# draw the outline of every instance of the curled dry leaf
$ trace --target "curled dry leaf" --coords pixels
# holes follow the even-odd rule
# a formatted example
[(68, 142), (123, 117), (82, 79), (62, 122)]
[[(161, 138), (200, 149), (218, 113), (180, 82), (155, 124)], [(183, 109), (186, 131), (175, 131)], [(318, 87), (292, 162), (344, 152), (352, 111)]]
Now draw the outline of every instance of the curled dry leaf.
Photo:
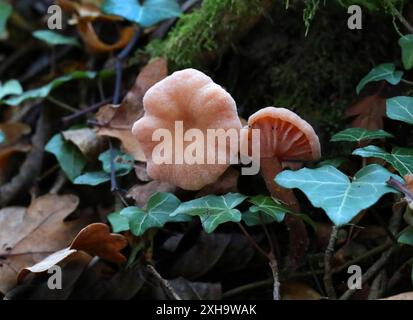
[(70, 246), (70, 249), (75, 249), (84, 251), (93, 256), (98, 256), (109, 261), (122, 263), (126, 261), (126, 258), (119, 252), (127, 246), (127, 241), (125, 237), (119, 234), (110, 233), (110, 229), (106, 224), (100, 223), (93, 223), (81, 230)]
[(78, 207), (79, 199), (74, 195), (65, 195), (47, 194), (34, 200), (28, 208), (20, 207), (11, 207), (0, 210), (0, 224), (1, 228), (0, 239), (0, 292), (6, 293), (10, 289), (16, 284), (17, 276), (18, 272), (23, 268), (34, 265), (43, 259), (51, 253), (58, 251), (65, 247), (79, 231), (83, 227), (88, 224), (89, 218), (85, 217), (66, 222), (63, 220)]
[(345, 118), (355, 117), (350, 125), (353, 127), (363, 128), (369, 130), (376, 130), (383, 129), (383, 119), (385, 115), (386, 107), (386, 99), (381, 97), (377, 94), (375, 95), (367, 96), (360, 101), (353, 105), (347, 109), (345, 114)]
[(67, 140), (75, 144), (79, 149), (87, 158), (92, 159), (96, 158), (100, 152), (103, 144), (103, 139), (96, 134), (95, 130), (88, 128), (82, 128), (80, 129), (75, 129), (69, 130), (62, 132), (63, 137)]
[(108, 52), (120, 49), (126, 46), (137, 30), (135, 26), (131, 26), (125, 27), (120, 30), (118, 39), (115, 43), (111, 44), (104, 43), (98, 36), (96, 33), (92, 22), (96, 20), (107, 21), (118, 21), (123, 19), (116, 16), (106, 15), (102, 13), (97, 5), (90, 1), (83, 1), (77, 2), (65, 0), (59, 0), (58, 3), (65, 11), (73, 13), (73, 18), (68, 22), (72, 24), (76, 24), (80, 35), (90, 52), (96, 53), (101, 52)]
[(119, 139), (122, 143), (123, 147), (127, 153), (132, 154), (137, 161), (146, 161), (144, 154), (135, 137), (132, 135), (131, 130), (133, 123), (143, 115), (143, 97), (148, 89), (167, 76), (168, 72), (167, 64), (165, 59), (156, 59), (151, 62), (141, 70), (133, 86), (122, 101), (119, 106), (113, 105), (106, 105), (100, 108), (96, 115), (96, 119), (100, 126), (97, 132), (98, 135), (114, 137)]

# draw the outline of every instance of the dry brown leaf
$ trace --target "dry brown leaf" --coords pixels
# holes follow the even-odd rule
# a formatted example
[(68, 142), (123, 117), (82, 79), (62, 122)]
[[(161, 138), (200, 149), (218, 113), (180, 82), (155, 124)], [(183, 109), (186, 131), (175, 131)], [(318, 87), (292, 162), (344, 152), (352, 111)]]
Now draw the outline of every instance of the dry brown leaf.
[(121, 263), (126, 261), (126, 258), (119, 252), (127, 246), (127, 241), (125, 237), (119, 234), (110, 233), (110, 229), (106, 224), (100, 223), (93, 223), (82, 229), (70, 245), (70, 249), (75, 249), (84, 251), (93, 256), (98, 256), (109, 261)]
[(282, 300), (319, 300), (323, 297), (316, 291), (307, 285), (303, 283), (294, 281), (286, 281), (281, 284), (281, 294)]
[(149, 88), (166, 77), (168, 73), (167, 64), (165, 59), (156, 59), (143, 68), (139, 74), (133, 86), (122, 101), (119, 106), (111, 105), (107, 105), (100, 108), (96, 115), (96, 119), (99, 123), (99, 127), (97, 133), (98, 135), (114, 137), (120, 140), (126, 152), (132, 154), (137, 161), (146, 161), (144, 154), (136, 139), (132, 134), (131, 130), (133, 123), (143, 115), (143, 97)]
[(100, 19), (111, 21), (120, 21), (124, 19), (118, 16), (110, 15), (103, 14), (99, 7), (101, 5), (100, 1), (82, 0), (78, 1), (68, 0), (57, 0), (56, 2), (64, 11), (73, 13), (74, 17), (69, 21), (69, 24), (76, 24), (81, 19), (87, 21), (93, 21), (99, 18)]
[(94, 159), (100, 152), (103, 142), (101, 137), (96, 134), (95, 130), (88, 128), (82, 128), (80, 129), (75, 129), (69, 130), (62, 132), (63, 137), (68, 140), (75, 144), (79, 149), (86, 157), (90, 159)]
[(407, 292), (396, 295), (381, 299), (379, 300), (413, 300), (413, 291), (409, 292)]
[(366, 97), (346, 110), (345, 118), (355, 117), (350, 125), (353, 127), (363, 128), (369, 130), (376, 130), (383, 129), (383, 117), (385, 116), (386, 104), (386, 99), (381, 97), (378, 95), (372, 95)]
[(20, 207), (11, 207), (0, 210), (0, 224), (1, 228), (0, 239), (0, 255), (2, 259), (0, 262), (0, 292), (5, 293), (16, 284), (18, 272), (23, 268), (34, 265), (43, 259), (51, 253), (62, 249), (67, 246), (80, 229), (86, 225), (89, 219), (86, 217), (78, 219), (72, 221), (64, 222), (65, 218), (77, 208), (79, 201), (78, 197), (71, 195), (63, 195), (47, 194), (34, 200), (28, 208)]
[(239, 192), (238, 187), (238, 179), (240, 175), (239, 171), (231, 167), (229, 167), (219, 178), (215, 183), (208, 185), (204, 187), (197, 193), (196, 197), (200, 197), (211, 194), (220, 195), (225, 194), (231, 192)]
[(177, 187), (166, 182), (163, 182), (156, 180), (144, 184), (138, 185), (133, 186), (127, 193), (126, 197), (134, 199), (136, 205), (141, 207), (145, 206), (150, 197), (156, 192), (169, 192), (173, 193), (177, 191)]

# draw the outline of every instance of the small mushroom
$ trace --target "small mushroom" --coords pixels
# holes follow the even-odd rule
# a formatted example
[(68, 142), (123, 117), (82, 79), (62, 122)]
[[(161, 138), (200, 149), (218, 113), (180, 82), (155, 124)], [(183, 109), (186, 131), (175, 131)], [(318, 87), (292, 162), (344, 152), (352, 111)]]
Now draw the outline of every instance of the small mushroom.
[[(236, 104), (231, 95), (218, 85), (214, 83), (210, 77), (195, 69), (186, 69), (174, 73), (151, 87), (144, 96), (143, 102), (145, 113), (143, 117), (135, 122), (132, 130), (143, 150), (147, 159), (147, 168), (148, 174), (151, 178), (168, 182), (187, 190), (198, 190), (207, 185), (213, 183), (223, 174), (230, 164), (230, 160), (237, 155), (238, 150), (231, 147), (227, 138), (225, 143), (214, 146), (217, 157), (228, 159), (222, 163), (197, 162), (189, 164), (182, 160), (182, 156), (174, 153), (169, 155), (174, 162), (169, 164), (160, 164), (153, 160), (153, 151), (160, 142), (153, 139), (154, 132), (158, 129), (165, 129), (173, 135), (171, 141), (165, 150), (174, 150), (180, 144), (181, 149), (185, 150), (189, 146), (195, 150), (203, 150), (204, 160), (211, 152), (211, 146), (204, 140), (186, 141), (179, 136), (175, 129), (177, 121), (182, 121), (182, 130), (184, 135), (191, 129), (198, 129), (204, 138), (207, 137), (207, 129), (213, 129), (236, 130), (238, 139), (241, 124), (237, 114)], [(176, 156), (181, 157), (178, 162)], [(164, 140), (164, 144), (169, 143)]]
[(259, 157), (261, 172), (267, 187), (271, 195), (285, 203), (295, 210), (299, 210), (298, 204), (292, 190), (282, 188), (275, 183), (274, 179), (277, 174), (282, 171), (282, 163), (288, 161), (310, 161), (318, 159), (321, 157), (319, 140), (311, 125), (290, 110), (283, 108), (268, 107), (258, 111), (248, 119), (248, 130), (242, 130), (241, 137), (241, 150), (247, 150), (250, 155), (252, 142), (251, 135), (251, 129), (260, 129), (260, 157)]

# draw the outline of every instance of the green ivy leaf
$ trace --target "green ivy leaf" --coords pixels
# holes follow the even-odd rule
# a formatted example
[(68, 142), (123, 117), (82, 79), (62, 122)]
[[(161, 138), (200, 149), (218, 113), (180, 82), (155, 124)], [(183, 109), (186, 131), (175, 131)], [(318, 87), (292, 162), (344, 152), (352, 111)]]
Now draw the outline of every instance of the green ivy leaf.
[(284, 220), (286, 212), (292, 212), (290, 209), (280, 203), (269, 196), (259, 195), (249, 198), (249, 202), (253, 204), (249, 209), (249, 211), (258, 215), (259, 211), (273, 218), (278, 222), (282, 222)]
[(0, 101), (6, 104), (13, 106), (16, 106), (29, 99), (44, 98), (48, 96), (50, 92), (59, 86), (69, 81), (77, 79), (85, 79), (83, 78), (91, 79), (95, 77), (97, 73), (90, 71), (76, 71), (64, 76), (62, 76), (57, 78), (45, 85), (41, 87), (34, 89), (29, 90), (19, 95), (13, 96), (7, 99)]
[(367, 83), (375, 81), (379, 81), (384, 80), (388, 82), (393, 85), (398, 84), (401, 80), (403, 73), (402, 71), (396, 71), (394, 63), (387, 63), (376, 66), (372, 69), (360, 82), (357, 86), (356, 90), (358, 95)]
[(105, 0), (102, 6), (102, 11), (108, 14), (121, 16), (128, 20), (136, 23), (145, 28), (152, 26), (161, 21), (179, 16), (181, 12), (180, 7), (176, 0), (144, 0), (140, 3), (136, 0)]
[(1, 130), (0, 131), (0, 144), (4, 144), (2, 143), (6, 142), (6, 137), (5, 133)]
[(222, 196), (210, 195), (183, 203), (172, 214), (173, 216), (181, 214), (200, 217), (203, 228), (208, 233), (212, 233), (220, 224), (231, 221), (236, 222), (241, 222), (241, 212), (235, 208), (247, 198), (247, 196), (237, 193), (229, 193)]
[(330, 141), (335, 142), (343, 141), (350, 142), (359, 142), (365, 140), (376, 139), (389, 138), (393, 137), (393, 135), (383, 130), (368, 130), (361, 128), (348, 128), (333, 135)]
[(0, 100), (4, 97), (8, 95), (17, 95), (22, 93), (24, 91), (23, 90), (20, 84), (17, 80), (12, 79), (5, 82), (3, 85), (0, 82)]
[(45, 150), (55, 155), (60, 166), (70, 180), (72, 181), (81, 174), (83, 170), (87, 163), (87, 159), (74, 144), (70, 142), (65, 140), (60, 133), (58, 133), (52, 137), (45, 147)]
[(398, 43), (401, 48), (402, 54), (402, 59), (403, 65), (406, 70), (410, 70), (413, 66), (413, 34), (408, 34), (410, 35), (405, 35), (400, 38)]
[(188, 221), (190, 217), (180, 214), (173, 216), (170, 215), (180, 206), (180, 200), (171, 193), (157, 192), (149, 199), (146, 211), (138, 207), (128, 207), (120, 211), (120, 215), (127, 218), (129, 222), (129, 227), (132, 233), (136, 236), (140, 236), (147, 230), (151, 228), (158, 228), (162, 227), (169, 222), (183, 222)]
[(107, 173), (103, 171), (96, 171), (92, 172), (87, 172), (75, 178), (73, 182), (74, 184), (83, 185), (87, 185), (94, 186), (110, 181), (110, 174)]
[[(248, 226), (253, 226), (260, 225), (261, 223), (260, 215), (255, 212), (251, 212), (250, 210), (246, 210), (248, 211), (242, 213), (242, 221)], [(274, 222), (278, 220), (270, 216), (265, 214), (261, 214), (262, 220), (264, 224), (269, 224)]]
[(385, 194), (391, 192), (395, 193), (396, 190), (387, 186), (386, 182), (391, 176), (401, 181), (400, 177), (392, 174), (384, 168), (378, 165), (373, 164), (365, 167), (355, 174), (352, 182), (347, 176), (337, 169), (331, 166), (327, 166), (315, 169), (310, 169), (304, 168), (297, 171), (284, 171), (277, 175), (276, 182), (281, 186), (287, 188), (298, 188), (303, 191), (314, 206), (324, 209), (327, 214), (334, 224), (338, 226), (343, 225), (351, 221), (360, 211), (369, 207), (375, 203)]
[[(122, 152), (118, 149), (113, 149), (114, 165), (114, 169), (117, 176), (122, 176), (128, 174), (134, 167), (134, 159), (132, 155), (126, 154)], [(102, 163), (103, 171), (110, 174), (111, 172), (111, 154), (110, 149), (99, 155), (99, 159)]]
[(120, 215), (120, 212), (122, 211), (117, 211), (108, 215), (108, 220), (112, 227), (113, 231), (113, 232), (118, 233), (124, 231), (128, 231), (129, 229), (129, 221), (127, 217)]
[(63, 35), (53, 31), (49, 30), (37, 30), (32, 33), (33, 37), (46, 43), (50, 45), (71, 45), (80, 47), (80, 44), (76, 38)]
[(413, 246), (413, 226), (411, 226), (406, 230), (399, 236), (398, 241), (399, 243)]
[(379, 147), (370, 145), (366, 147), (355, 149), (352, 154), (367, 158), (373, 157), (382, 159), (391, 164), (400, 174), (402, 176), (413, 173), (413, 149), (408, 148), (394, 147), (391, 153), (389, 153)]
[(386, 103), (387, 107), (386, 112), (387, 115), (390, 119), (402, 121), (409, 124), (413, 124), (413, 97), (403, 96), (400, 96), (388, 99), (387, 99)]
[(1, 40), (6, 38), (7, 37), (6, 26), (7, 21), (10, 16), (12, 12), (12, 6), (8, 3), (4, 1), (0, 1), (0, 38)]

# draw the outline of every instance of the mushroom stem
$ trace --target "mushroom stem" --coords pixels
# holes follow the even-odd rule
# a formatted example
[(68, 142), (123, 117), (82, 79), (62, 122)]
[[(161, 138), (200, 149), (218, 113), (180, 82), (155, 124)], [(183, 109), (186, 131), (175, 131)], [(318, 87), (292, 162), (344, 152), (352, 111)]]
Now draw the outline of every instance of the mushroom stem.
[(280, 161), (275, 157), (271, 158), (261, 158), (260, 164), (261, 168), (261, 173), (264, 179), (267, 188), (271, 195), (275, 198), (281, 201), (290, 207), (294, 211), (298, 212), (300, 210), (298, 202), (292, 190), (283, 188), (276, 184), (274, 180), (277, 174), (282, 171), (282, 167)]

